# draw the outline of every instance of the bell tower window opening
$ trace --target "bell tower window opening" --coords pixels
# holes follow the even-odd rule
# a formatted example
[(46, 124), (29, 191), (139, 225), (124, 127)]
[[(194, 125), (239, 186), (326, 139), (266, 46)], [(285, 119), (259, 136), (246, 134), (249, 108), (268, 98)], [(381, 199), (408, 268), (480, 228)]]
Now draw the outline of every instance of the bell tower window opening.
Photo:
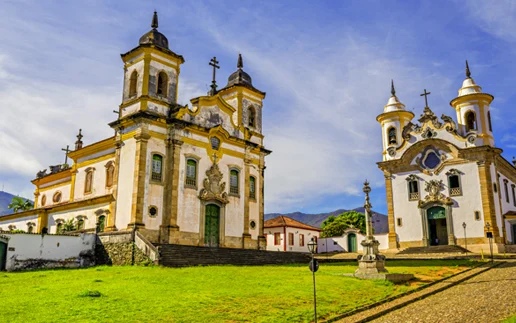
[(256, 127), (256, 112), (254, 108), (253, 107), (249, 107), (248, 112), (248, 126), (253, 128)]
[(161, 181), (162, 179), (162, 174), (163, 158), (161, 155), (155, 154), (152, 157), (152, 169), (151, 180), (156, 181)]
[(396, 128), (394, 127), (390, 127), (387, 132), (388, 136), (388, 143), (389, 145), (393, 144), (396, 145), (397, 143)]
[(476, 117), (474, 112), (472, 111), (470, 111), (465, 114), (465, 119), (466, 131), (468, 132), (473, 130), (477, 130)]
[(138, 75), (137, 71), (133, 71), (131, 74), (129, 84), (129, 96), (130, 98), (136, 96), (137, 94), (137, 87)]
[(417, 177), (413, 175), (412, 175), (407, 178), (408, 192), (409, 201), (418, 200), (419, 200), (419, 182)]
[(493, 132), (492, 131), (492, 129), (491, 116), (490, 111), (487, 112), (487, 116), (489, 131)]
[(231, 169), (230, 172), (230, 186), (229, 193), (232, 195), (237, 195), (238, 197), (239, 191), (239, 171), (235, 169)]
[(157, 89), (157, 93), (158, 95), (166, 97), (167, 95), (168, 77), (165, 72), (160, 72), (158, 75)]
[(186, 172), (185, 186), (193, 188), (197, 188), (197, 161), (193, 159), (187, 159)]

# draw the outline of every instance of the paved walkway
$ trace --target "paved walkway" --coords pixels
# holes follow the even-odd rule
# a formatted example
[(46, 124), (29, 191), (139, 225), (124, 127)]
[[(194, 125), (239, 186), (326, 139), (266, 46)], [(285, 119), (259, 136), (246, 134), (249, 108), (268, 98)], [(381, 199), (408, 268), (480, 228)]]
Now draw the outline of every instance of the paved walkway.
[[(510, 260), (490, 269), (485, 265), (460, 274), (415, 293), (405, 296), (391, 302), (383, 304), (340, 320), (339, 322), (402, 322), (407, 323), (424, 322), (467, 323), (482, 322), (498, 322), (512, 315), (516, 315), (516, 261)], [(389, 312), (373, 320), (375, 316), (385, 312)]]

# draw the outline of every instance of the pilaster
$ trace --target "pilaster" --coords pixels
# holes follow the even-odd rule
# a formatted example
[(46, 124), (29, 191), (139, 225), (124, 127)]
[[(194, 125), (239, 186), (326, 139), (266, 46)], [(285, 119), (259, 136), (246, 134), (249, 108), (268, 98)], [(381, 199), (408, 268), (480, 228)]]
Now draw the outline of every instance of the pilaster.
[(388, 227), (389, 231), (388, 236), (388, 241), (389, 249), (395, 249), (398, 247), (397, 242), (397, 237), (395, 229), (394, 208), (393, 199), (392, 176), (390, 173), (384, 172), (385, 181), (386, 189), (386, 195), (388, 223)]
[(117, 230), (116, 225), (116, 218), (117, 212), (116, 214), (117, 199), (116, 199), (118, 191), (118, 182), (120, 170), (120, 160), (121, 148), (123, 145), (120, 136), (115, 144), (116, 149), (115, 152), (115, 160), (114, 164), (115, 166), (115, 170), (113, 176), (113, 180), (112, 193), (113, 197), (115, 197), (108, 207), (110, 212), (108, 218), (107, 225), (105, 229), (106, 232), (115, 231)]
[(140, 129), (134, 137), (136, 141), (135, 164), (134, 173), (133, 178), (134, 178), (132, 199), (131, 216), (131, 221), (128, 225), (128, 229), (136, 226), (144, 226), (143, 219), (143, 208), (145, 193), (146, 170), (147, 166), (146, 160), (148, 140), (150, 136), (145, 129)]
[(260, 187), (259, 194), (259, 226), (258, 230), (259, 234), (258, 239), (259, 249), (266, 249), (266, 238), (264, 235), (264, 179), (266, 166), (265, 165), (265, 155), (260, 153), (259, 176), (259, 183)]
[(174, 230), (178, 231), (177, 218), (179, 206), (179, 188), (181, 184), (179, 183), (181, 150), (181, 146), (183, 145), (183, 141), (176, 139), (172, 140), (172, 159), (173, 166), (171, 174), (172, 176), (172, 188), (170, 196), (169, 194), (170, 202), (170, 210), (169, 227)]
[(38, 210), (38, 215), (37, 232), (40, 233), (41, 233), (43, 228), (47, 228), (48, 230), (48, 215), (46, 211), (47, 210), (40, 210), (39, 212)]
[(491, 232), (493, 232), (493, 237), (495, 237), (495, 241), (496, 243), (499, 236), (499, 231), (496, 220), (496, 214), (493, 190), (491, 172), (490, 170), (491, 162), (492, 161), (485, 160), (477, 162), (479, 175), (481, 193), (482, 207), (484, 222), (484, 232), (487, 232), (486, 224), (489, 222), (491, 227)]

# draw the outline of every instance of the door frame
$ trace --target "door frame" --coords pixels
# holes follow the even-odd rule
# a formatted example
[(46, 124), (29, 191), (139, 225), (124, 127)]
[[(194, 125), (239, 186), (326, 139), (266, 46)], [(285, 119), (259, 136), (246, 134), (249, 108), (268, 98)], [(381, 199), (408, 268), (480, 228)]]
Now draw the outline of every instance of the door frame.
[[(348, 252), (358, 252), (358, 243), (357, 234), (353, 232), (349, 232), (347, 236), (347, 246)], [(354, 240), (354, 250), (351, 249), (350, 243), (353, 238)]]
[(455, 245), (455, 238), (453, 225), (452, 206), (451, 204), (438, 203), (429, 203), (420, 208), (420, 212), (422, 227), (422, 246), (431, 246), (430, 236), (430, 232), (428, 214), (428, 210), (433, 207), (442, 207), (445, 212), (446, 225), (447, 229), (448, 245)]
[(205, 238), (206, 212), (206, 206), (212, 204), (218, 206), (220, 211), (219, 214), (219, 247), (225, 247), (225, 205), (215, 200), (205, 201), (202, 200), (200, 208), (199, 227), (199, 241), (198, 246), (205, 246)]
[(0, 235), (0, 245), (6, 246), (5, 247), (5, 249), (3, 257), (2, 258), (4, 259), (0, 259), (0, 271), (6, 271), (7, 259), (8, 246), (9, 238), (8, 236)]

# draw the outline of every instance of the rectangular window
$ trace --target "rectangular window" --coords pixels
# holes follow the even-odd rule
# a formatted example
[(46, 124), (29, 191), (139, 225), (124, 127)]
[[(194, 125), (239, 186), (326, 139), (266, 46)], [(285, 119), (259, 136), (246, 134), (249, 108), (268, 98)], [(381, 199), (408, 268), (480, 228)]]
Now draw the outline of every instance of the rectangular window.
[(238, 187), (239, 181), (239, 174), (238, 170), (236, 170), (232, 169), (230, 172), (230, 188), (229, 193), (234, 195), (238, 195), (239, 193), (239, 185)]
[(281, 243), (281, 237), (279, 232), (275, 232), (277, 233), (274, 233), (274, 245), (280, 245)]
[(151, 179), (155, 181), (161, 181), (162, 177), (162, 158), (160, 155), (154, 154), (152, 160), (152, 170)]
[(481, 216), (480, 218), (480, 211), (475, 211), (474, 214), (475, 221), (476, 219), (477, 221), (480, 220)]
[(508, 203), (510, 202), (509, 199), (508, 182), (508, 181), (509, 180), (505, 179), (502, 181), (504, 182), (504, 186), (505, 192), (506, 202)]
[(513, 184), (511, 185), (512, 193), (513, 201), (513, 205), (516, 206), (516, 200), (515, 185)]
[(251, 176), (249, 179), (249, 198), (254, 199), (256, 199), (256, 182), (255, 177)]
[(418, 181), (416, 180), (412, 180), (408, 182), (409, 194), (409, 200), (418, 200), (419, 198), (419, 192)]
[(197, 183), (196, 175), (197, 171), (197, 163), (196, 161), (192, 159), (188, 159), (187, 161), (186, 174), (186, 178), (185, 182), (186, 186), (195, 188)]
[(462, 195), (460, 184), (460, 180), (458, 175), (450, 175), (448, 178), (449, 184), (450, 196), (458, 196)]
[(288, 236), (288, 245), (294, 245), (294, 233), (289, 233)]
[(397, 224), (398, 226), (402, 226), (402, 219), (401, 218), (397, 218)]
[(304, 243), (304, 236), (305, 235), (301, 234), (299, 236), (299, 244), (302, 248), (305, 244)]

